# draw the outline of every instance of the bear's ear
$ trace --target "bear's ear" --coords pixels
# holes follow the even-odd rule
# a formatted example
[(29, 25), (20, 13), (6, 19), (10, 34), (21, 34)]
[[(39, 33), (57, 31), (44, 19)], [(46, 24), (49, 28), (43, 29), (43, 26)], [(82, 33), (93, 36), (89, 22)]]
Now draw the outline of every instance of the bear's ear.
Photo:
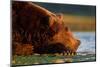
[(57, 19), (60, 19), (62, 22), (63, 18), (63, 14), (60, 13), (58, 14), (55, 15), (59, 18)]

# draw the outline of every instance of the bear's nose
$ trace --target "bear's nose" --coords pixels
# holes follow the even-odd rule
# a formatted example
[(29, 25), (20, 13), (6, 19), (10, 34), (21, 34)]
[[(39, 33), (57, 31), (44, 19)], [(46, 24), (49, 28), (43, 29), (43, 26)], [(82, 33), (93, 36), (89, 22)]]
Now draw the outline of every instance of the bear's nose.
[(78, 40), (77, 41), (78, 46), (82, 43), (80, 42), (82, 41)]

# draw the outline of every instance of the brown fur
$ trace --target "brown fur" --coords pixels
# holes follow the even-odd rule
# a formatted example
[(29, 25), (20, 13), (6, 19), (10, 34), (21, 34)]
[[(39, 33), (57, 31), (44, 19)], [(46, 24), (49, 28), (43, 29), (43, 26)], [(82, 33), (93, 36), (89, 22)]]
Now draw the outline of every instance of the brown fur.
[(14, 49), (13, 55), (31, 55), (35, 52), (33, 52), (34, 46), (33, 48), (32, 44), (24, 44), (18, 43), (14, 43), (13, 46), (13, 51)]
[[(59, 52), (57, 53), (65, 52), (69, 51), (76, 52), (77, 49), (80, 43), (77, 39), (74, 38), (72, 34), (67, 28), (65, 29), (63, 22), (63, 16), (61, 15), (57, 15), (33, 3), (27, 2), (20, 2), (14, 1), (12, 4), (12, 35), (13, 45), (16, 41), (17, 42), (23, 43), (15, 47), (16, 50), (14, 52), (17, 54), (20, 54), (22, 51), (22, 54), (24, 54), (27, 49), (26, 49), (26, 45), (25, 46), (22, 44), (32, 44), (32, 45), (34, 48), (34, 53), (55, 53)], [(24, 51), (23, 52), (20, 48), (25, 48), (26, 50)], [(17, 49), (19, 50), (19, 53), (17, 53), (15, 52), (18, 52)], [(26, 54), (31, 54), (30, 52)], [(31, 49), (32, 51), (32, 46)], [(23, 45), (22, 47), (21, 45), (22, 45)], [(54, 51), (56, 52), (53, 52)]]

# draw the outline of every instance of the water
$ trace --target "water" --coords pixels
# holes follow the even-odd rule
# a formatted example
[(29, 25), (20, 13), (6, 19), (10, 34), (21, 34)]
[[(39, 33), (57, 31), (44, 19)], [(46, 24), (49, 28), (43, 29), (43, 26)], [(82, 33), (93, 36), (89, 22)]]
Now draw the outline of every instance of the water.
[(78, 49), (77, 52), (83, 52), (94, 53), (95, 55), (95, 46), (96, 48), (95, 39), (95, 32), (76, 32), (74, 33), (75, 37), (76, 37), (81, 40), (81, 44)]
[(95, 61), (96, 59), (96, 51), (95, 53), (96, 47), (96, 41), (95, 36), (96, 38), (95, 32), (74, 32), (74, 36), (81, 40), (81, 43), (77, 51), (78, 55), (73, 58), (73, 62), (77, 62), (80, 61), (78, 62), (85, 61)]

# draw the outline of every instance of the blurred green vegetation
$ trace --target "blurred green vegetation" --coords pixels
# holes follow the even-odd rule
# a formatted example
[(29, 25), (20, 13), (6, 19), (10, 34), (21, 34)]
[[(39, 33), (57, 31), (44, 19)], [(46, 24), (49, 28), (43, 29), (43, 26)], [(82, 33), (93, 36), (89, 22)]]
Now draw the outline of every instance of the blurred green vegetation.
[(95, 16), (86, 16), (78, 15), (68, 14), (64, 14), (64, 25), (68, 27), (73, 31), (83, 31), (81, 32), (90, 31), (95, 31), (96, 25), (96, 20)]

